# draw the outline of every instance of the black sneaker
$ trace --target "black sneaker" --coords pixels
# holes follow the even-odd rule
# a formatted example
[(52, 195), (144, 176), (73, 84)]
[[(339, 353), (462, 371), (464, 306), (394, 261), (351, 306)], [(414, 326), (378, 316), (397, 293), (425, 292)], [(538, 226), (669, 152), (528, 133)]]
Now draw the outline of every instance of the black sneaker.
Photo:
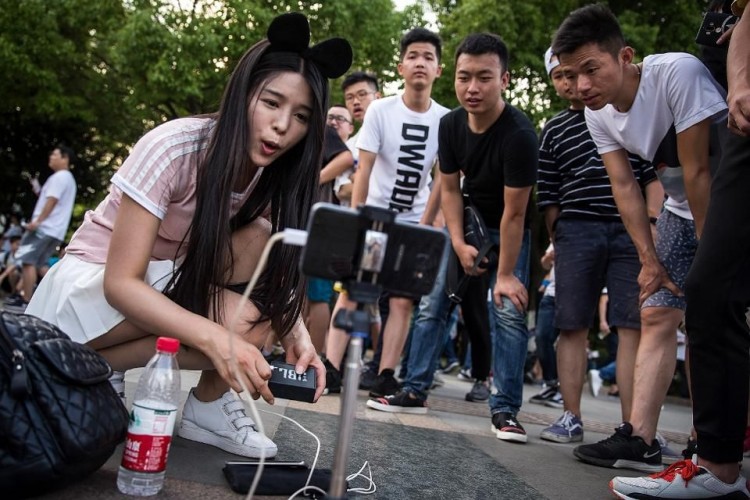
[(686, 460), (692, 460), (693, 455), (697, 454), (697, 441), (695, 438), (689, 437), (686, 447), (681, 453), (683, 458)]
[(380, 398), (374, 398), (367, 401), (366, 406), (376, 410), (388, 412), (418, 414), (426, 414), (428, 409), (426, 401), (407, 391), (402, 390), (393, 395)]
[(465, 395), (465, 400), (471, 402), (480, 402), (487, 401), (490, 395), (490, 390), (488, 386), (486, 381), (476, 380), (470, 392)]
[(491, 430), (495, 433), (497, 438), (502, 440), (521, 443), (526, 443), (528, 438), (526, 432), (513, 414), (504, 412), (500, 412), (492, 415), (492, 426)]
[(396, 394), (401, 389), (400, 385), (394, 376), (394, 370), (388, 369), (384, 369), (377, 377), (376, 382), (371, 389), (368, 396), (376, 398), (388, 396)]
[(360, 375), (359, 385), (359, 389), (364, 390), (371, 390), (375, 384), (377, 380), (377, 367), (373, 367), (369, 365), (365, 365), (365, 367)]
[(4, 300), (3, 307), (6, 311), (20, 314), (24, 313), (28, 305), (28, 304), (19, 294), (14, 294), (9, 296)]
[(558, 391), (558, 387), (556, 384), (552, 385), (547, 385), (545, 384), (542, 388), (540, 392), (530, 398), (528, 402), (532, 403), (544, 405), (547, 401), (553, 398)]
[(323, 394), (331, 394), (340, 393), (342, 388), (342, 377), (341, 372), (337, 369), (327, 360), (324, 360), (324, 364), (326, 368), (326, 387)]
[(632, 435), (632, 425), (624, 421), (615, 431), (613, 435), (597, 443), (577, 446), (573, 452), (578, 459), (586, 463), (604, 467), (630, 469), (645, 472), (659, 472), (663, 470), (660, 444), (655, 438), (649, 446), (643, 439)]

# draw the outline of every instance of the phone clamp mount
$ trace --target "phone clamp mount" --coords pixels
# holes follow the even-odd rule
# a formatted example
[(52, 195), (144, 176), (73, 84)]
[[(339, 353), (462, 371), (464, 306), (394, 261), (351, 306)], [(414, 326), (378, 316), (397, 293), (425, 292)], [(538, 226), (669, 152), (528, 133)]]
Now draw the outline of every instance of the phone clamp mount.
[(364, 220), (362, 225), (365, 229), (359, 254), (359, 265), (354, 278), (346, 280), (343, 284), (348, 297), (358, 305), (354, 310), (340, 309), (334, 318), (334, 326), (344, 330), (351, 335), (345, 367), (342, 388), (340, 424), (334, 458), (330, 490), (327, 499), (346, 499), (346, 467), (355, 419), (356, 405), (360, 371), (360, 363), (363, 347), (363, 339), (367, 337), (370, 325), (370, 317), (366, 308), (366, 304), (377, 304), (382, 291), (382, 286), (378, 284), (378, 274), (382, 269), (388, 241), (388, 235), (384, 229), (395, 221), (395, 213), (389, 210), (365, 205), (360, 207), (358, 216)]

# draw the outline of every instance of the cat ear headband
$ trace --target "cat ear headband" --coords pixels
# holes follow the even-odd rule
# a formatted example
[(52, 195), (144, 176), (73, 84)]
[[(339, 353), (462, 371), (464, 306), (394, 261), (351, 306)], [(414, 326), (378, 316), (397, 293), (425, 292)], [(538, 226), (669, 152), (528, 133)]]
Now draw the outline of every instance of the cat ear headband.
[(314, 63), (325, 77), (332, 79), (343, 75), (351, 66), (353, 55), (351, 46), (348, 41), (342, 38), (333, 38), (320, 42), (312, 47), (308, 47), (310, 40), (310, 28), (307, 18), (302, 14), (294, 12), (280, 15), (271, 22), (267, 32), (267, 37), (270, 43), (269, 52), (293, 52)]

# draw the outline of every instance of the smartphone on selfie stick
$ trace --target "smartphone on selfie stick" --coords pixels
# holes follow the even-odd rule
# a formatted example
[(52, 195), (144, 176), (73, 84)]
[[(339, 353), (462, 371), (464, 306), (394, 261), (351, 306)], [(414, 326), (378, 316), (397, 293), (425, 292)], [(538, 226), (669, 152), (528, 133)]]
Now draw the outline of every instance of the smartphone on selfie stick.
[(302, 254), (300, 269), (305, 275), (341, 282), (349, 298), (358, 305), (354, 311), (340, 310), (334, 319), (334, 325), (347, 331), (351, 336), (344, 372), (339, 432), (335, 451), (330, 490), (326, 499), (346, 499), (346, 468), (354, 423), (363, 341), (368, 335), (370, 319), (366, 309), (366, 304), (376, 304), (383, 290), (397, 295), (418, 298), (432, 291), (443, 254), (447, 249), (447, 239), (444, 233), (426, 226), (396, 222), (394, 211), (364, 205), (357, 210), (319, 202), (313, 206), (309, 223), (307, 241)]

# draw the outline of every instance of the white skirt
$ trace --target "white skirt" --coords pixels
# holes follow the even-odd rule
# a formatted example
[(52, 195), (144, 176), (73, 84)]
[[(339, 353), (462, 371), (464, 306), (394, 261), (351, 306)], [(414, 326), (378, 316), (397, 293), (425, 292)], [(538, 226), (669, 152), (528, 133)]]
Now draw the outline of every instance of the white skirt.
[[(108, 332), (126, 318), (109, 304), (104, 296), (103, 283), (105, 265), (85, 262), (73, 255), (66, 254), (59, 262), (52, 266), (37, 288), (27, 308), (26, 313), (40, 318), (57, 326), (73, 340), (80, 343), (86, 343)], [(163, 291), (173, 273), (174, 261), (150, 261), (144, 280), (157, 290)]]

